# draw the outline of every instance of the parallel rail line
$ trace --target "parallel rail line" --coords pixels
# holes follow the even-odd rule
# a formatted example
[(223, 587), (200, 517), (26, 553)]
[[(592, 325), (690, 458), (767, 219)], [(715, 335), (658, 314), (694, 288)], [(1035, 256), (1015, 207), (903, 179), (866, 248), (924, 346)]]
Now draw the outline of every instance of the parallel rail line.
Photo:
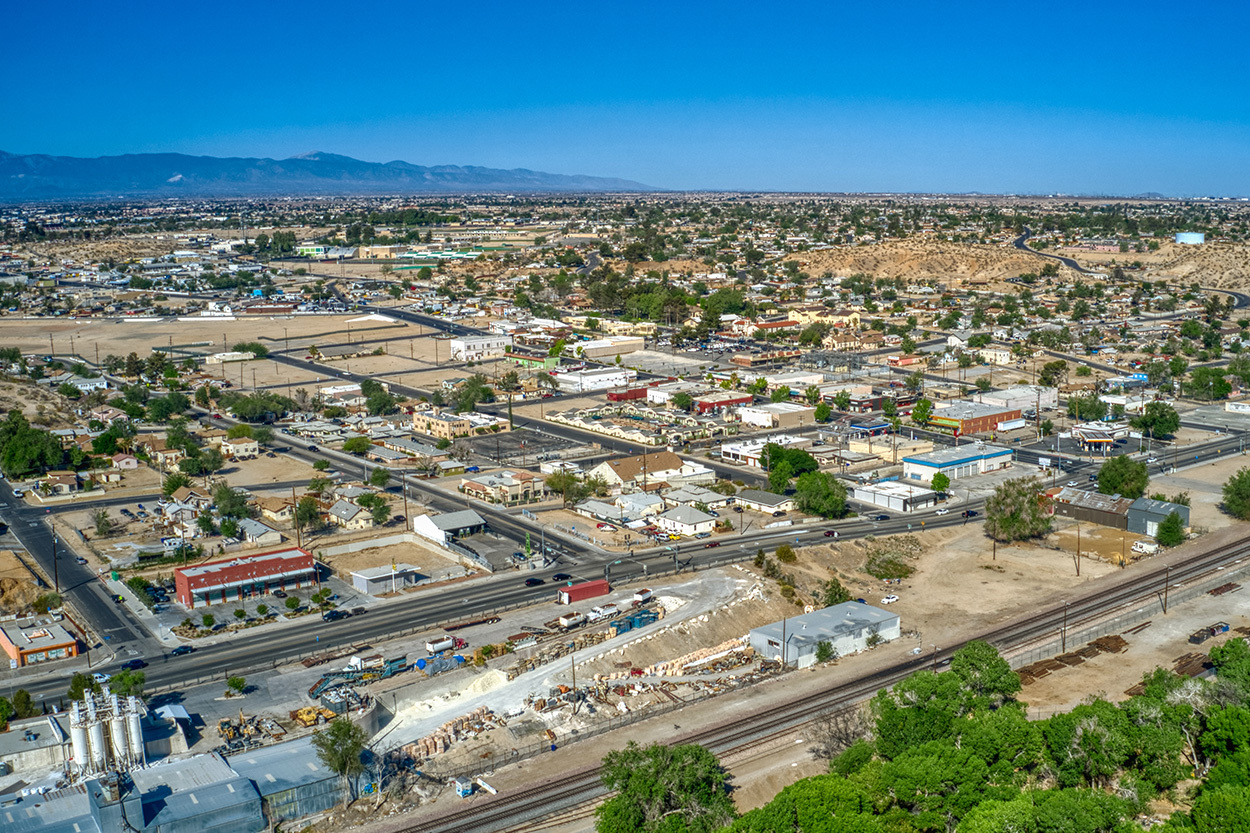
[[(677, 738), (673, 742), (700, 744), (719, 754), (753, 745), (801, 726), (828, 712), (854, 704), (928, 666), (949, 659), (959, 646), (922, 656), (914, 656), (849, 683), (803, 696), (795, 701), (760, 712), (747, 726), (739, 722), (720, 724)], [(562, 812), (574, 806), (609, 794), (601, 781), (601, 767), (597, 766), (431, 819), (418, 821), (397, 829), (396, 833), (443, 833), (499, 830)], [(1109, 613), (1116, 609), (1163, 592), (1161, 581), (1193, 582), (1220, 571), (1228, 563), (1239, 563), (1250, 555), (1250, 536), (1227, 547), (1196, 555), (1188, 561), (1171, 567), (1159, 566), (1128, 576), (1113, 587), (1099, 587), (1067, 603), (1068, 627)], [(1002, 649), (1023, 645), (1057, 629), (1064, 614), (1064, 606), (1055, 606), (976, 637)]]

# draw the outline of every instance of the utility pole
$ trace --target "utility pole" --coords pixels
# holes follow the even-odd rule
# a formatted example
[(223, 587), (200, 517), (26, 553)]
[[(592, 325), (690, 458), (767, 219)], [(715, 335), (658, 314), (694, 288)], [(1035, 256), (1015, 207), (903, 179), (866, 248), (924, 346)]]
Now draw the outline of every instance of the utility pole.
[(578, 704), (576, 678), (576, 667), (573, 653), (570, 653), (570, 663), (572, 678), (572, 687), (573, 705), (573, 714), (576, 715), (577, 713)]
[(1064, 604), (1063, 624), (1061, 634), (1061, 653), (1066, 653), (1066, 636), (1069, 604), (1065, 599)]
[(1170, 565), (1165, 568), (1165, 577), (1163, 601), (1163, 611), (1165, 615), (1167, 614), (1168, 602), (1168, 594), (1170, 582)]

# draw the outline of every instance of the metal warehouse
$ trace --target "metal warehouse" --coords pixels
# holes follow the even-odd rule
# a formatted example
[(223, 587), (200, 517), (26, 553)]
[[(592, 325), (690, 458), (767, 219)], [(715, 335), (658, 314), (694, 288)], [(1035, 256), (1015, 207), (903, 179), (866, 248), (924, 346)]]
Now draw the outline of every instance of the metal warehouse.
[(1045, 491), (1053, 498), (1053, 514), (1123, 530), (1128, 528), (1128, 513), (1133, 501), (1117, 495), (1112, 496), (1069, 487), (1062, 487)]
[(313, 555), (300, 547), (279, 550), (206, 563), (191, 567), (181, 567), (175, 570), (176, 593), (180, 603), (189, 608), (269, 593), (279, 589), (298, 588), (316, 580), (316, 567)]
[(857, 602), (847, 602), (750, 630), (749, 643), (760, 655), (770, 658), (783, 658), (787, 664), (794, 664), (801, 669), (815, 664), (818, 645), (827, 641), (837, 656), (844, 656), (868, 648), (870, 640), (890, 641), (899, 637), (901, 632), (899, 616), (882, 609)]
[(1133, 501), (1127, 513), (1127, 527), (1128, 531), (1153, 537), (1157, 535), (1158, 527), (1173, 511), (1180, 516), (1182, 526), (1186, 528), (1190, 527), (1190, 507), (1174, 503), (1143, 498)]

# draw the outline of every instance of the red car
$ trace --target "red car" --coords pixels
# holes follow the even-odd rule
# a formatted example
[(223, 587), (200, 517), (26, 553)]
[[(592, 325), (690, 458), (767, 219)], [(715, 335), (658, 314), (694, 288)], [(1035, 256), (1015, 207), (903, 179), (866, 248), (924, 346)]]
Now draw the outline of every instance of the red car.
[(714, 548), (720, 546), (720, 542), (713, 541), (705, 544), (705, 548)]

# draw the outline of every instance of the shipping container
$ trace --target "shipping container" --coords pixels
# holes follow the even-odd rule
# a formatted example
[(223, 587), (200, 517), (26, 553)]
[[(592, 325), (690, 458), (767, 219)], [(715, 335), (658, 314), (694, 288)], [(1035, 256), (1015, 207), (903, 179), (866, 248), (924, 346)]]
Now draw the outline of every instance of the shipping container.
[(646, 588), (637, 590), (633, 595), (632, 604), (636, 606), (645, 604), (651, 600), (653, 595), (651, 590)]
[(599, 579), (561, 588), (558, 591), (557, 603), (562, 604), (570, 604), (580, 601), (608, 594), (612, 590), (607, 580)]

